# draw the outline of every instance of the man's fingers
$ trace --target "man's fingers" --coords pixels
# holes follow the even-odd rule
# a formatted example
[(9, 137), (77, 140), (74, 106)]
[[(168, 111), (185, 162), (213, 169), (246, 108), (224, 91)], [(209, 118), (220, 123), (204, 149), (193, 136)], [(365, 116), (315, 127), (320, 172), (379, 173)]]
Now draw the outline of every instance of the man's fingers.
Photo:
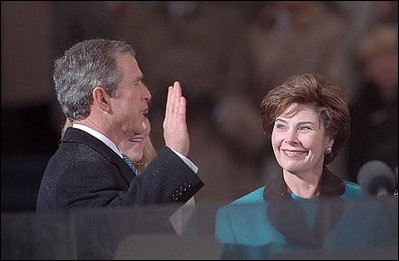
[(181, 96), (179, 100), (179, 106), (178, 115), (178, 119), (185, 122), (186, 120), (186, 101), (185, 97)]
[(168, 89), (167, 99), (166, 106), (165, 116), (166, 116), (170, 113), (172, 112), (172, 100), (173, 90), (173, 86), (169, 86)]
[(177, 97), (181, 97), (182, 95), (182, 91), (180, 83), (177, 81), (175, 81), (173, 86), (175, 91), (176, 91), (176, 95)]
[(182, 95), (181, 92), (181, 87), (179, 83), (180, 82), (175, 81), (173, 87), (173, 106), (173, 110), (172, 112), (174, 116), (178, 116), (176, 115), (179, 111), (179, 100)]
[(175, 81), (173, 86), (169, 86), (168, 88), (167, 103), (166, 102), (165, 120), (168, 121), (174, 119), (182, 120), (185, 121), (186, 119), (186, 100), (182, 95), (182, 89), (180, 83), (177, 81)]

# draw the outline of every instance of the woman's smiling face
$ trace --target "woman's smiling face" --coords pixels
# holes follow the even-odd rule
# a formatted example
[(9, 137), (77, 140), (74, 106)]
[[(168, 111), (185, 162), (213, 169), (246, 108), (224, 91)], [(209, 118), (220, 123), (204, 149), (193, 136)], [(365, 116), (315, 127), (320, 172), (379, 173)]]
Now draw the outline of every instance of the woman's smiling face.
[(334, 141), (329, 138), (326, 134), (324, 125), (312, 106), (308, 104), (302, 104), (292, 103), (281, 115), (277, 115), (274, 125), (271, 138), (272, 145), (275, 156), (279, 164), (284, 170), (294, 174), (313, 172), (317, 172), (322, 169), (324, 158), (324, 153), (327, 147), (331, 147)]

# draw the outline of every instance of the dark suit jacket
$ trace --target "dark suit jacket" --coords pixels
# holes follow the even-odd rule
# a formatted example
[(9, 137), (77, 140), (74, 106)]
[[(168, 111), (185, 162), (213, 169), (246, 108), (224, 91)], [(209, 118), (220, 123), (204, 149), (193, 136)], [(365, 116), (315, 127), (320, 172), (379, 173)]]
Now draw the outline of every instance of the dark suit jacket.
[(127, 164), (110, 148), (101, 141), (89, 134), (81, 130), (68, 127), (57, 151), (48, 162), (41, 184), (37, 200), (37, 212), (53, 210), (64, 210), (76, 208), (114, 207), (177, 202), (185, 202), (190, 198), (204, 185), (200, 178), (172, 151), (166, 147), (159, 151), (156, 157), (140, 176), (134, 177)]

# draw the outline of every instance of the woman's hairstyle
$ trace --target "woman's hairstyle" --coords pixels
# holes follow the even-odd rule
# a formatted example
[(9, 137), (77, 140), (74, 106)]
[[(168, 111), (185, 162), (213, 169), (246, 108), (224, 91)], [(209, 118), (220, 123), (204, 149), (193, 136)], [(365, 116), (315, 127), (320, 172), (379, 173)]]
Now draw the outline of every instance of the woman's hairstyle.
[(326, 154), (324, 164), (332, 162), (345, 142), (349, 138), (350, 132), (350, 116), (346, 97), (342, 89), (328, 78), (326, 76), (312, 73), (306, 73), (304, 74), (291, 77), (280, 85), (270, 90), (260, 103), (260, 112), (263, 123), (263, 129), (266, 135), (270, 138), (274, 125), (275, 119), (285, 111), (290, 105), (294, 103), (311, 105), (319, 117), (326, 130), (326, 134), (335, 140), (330, 154)]
[(144, 149), (143, 158), (139, 161), (135, 163), (134, 163), (139, 173), (149, 164), (156, 155), (156, 151), (154, 146), (153, 145), (149, 136), (148, 135), (145, 139), (145, 145)]
[[(156, 151), (154, 146), (153, 145), (149, 136), (148, 135), (145, 139), (145, 144), (143, 154), (143, 158), (139, 161), (137, 162), (133, 162), (139, 173), (141, 173), (144, 168), (149, 164), (156, 155)], [(71, 121), (67, 118), (65, 121), (64, 125), (62, 127), (61, 133), (61, 137), (63, 137), (67, 128), (72, 126), (72, 121)]]
[(76, 44), (65, 52), (63, 56), (57, 59), (54, 64), (53, 78), (58, 101), (66, 117), (72, 120), (83, 119), (89, 115), (90, 111), (90, 105), (92, 102), (92, 91), (95, 87), (100, 86), (106, 90), (109, 95), (113, 96), (116, 92), (117, 86), (123, 77), (123, 72), (118, 66), (115, 58), (121, 53), (130, 53), (133, 57), (135, 53), (133, 49), (129, 44), (120, 41), (100, 39), (93, 39), (80, 42)]

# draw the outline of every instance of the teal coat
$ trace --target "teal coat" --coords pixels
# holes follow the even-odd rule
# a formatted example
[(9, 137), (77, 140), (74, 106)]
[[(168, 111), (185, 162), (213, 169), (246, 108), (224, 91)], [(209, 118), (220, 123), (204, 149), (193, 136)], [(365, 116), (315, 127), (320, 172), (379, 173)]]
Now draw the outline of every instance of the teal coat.
[(298, 258), (297, 253), (304, 253), (309, 256), (321, 253), (321, 257), (330, 257), (335, 254), (326, 252), (337, 250), (341, 254), (343, 249), (353, 250), (370, 246), (383, 245), (389, 244), (392, 239), (391, 227), (379, 208), (377, 204), (373, 204), (363, 199), (360, 187), (352, 182), (344, 181), (325, 169), (323, 173), (321, 193), (318, 199), (306, 199), (300, 198), (288, 192), (287, 187), (281, 176), (275, 179), (264, 187), (259, 188), (252, 192), (219, 209), (217, 213), (215, 230), (216, 236), (223, 245), (223, 258), (230, 259), (264, 259), (282, 257), (291, 257), (283, 255), (295, 254), (294, 258)]

